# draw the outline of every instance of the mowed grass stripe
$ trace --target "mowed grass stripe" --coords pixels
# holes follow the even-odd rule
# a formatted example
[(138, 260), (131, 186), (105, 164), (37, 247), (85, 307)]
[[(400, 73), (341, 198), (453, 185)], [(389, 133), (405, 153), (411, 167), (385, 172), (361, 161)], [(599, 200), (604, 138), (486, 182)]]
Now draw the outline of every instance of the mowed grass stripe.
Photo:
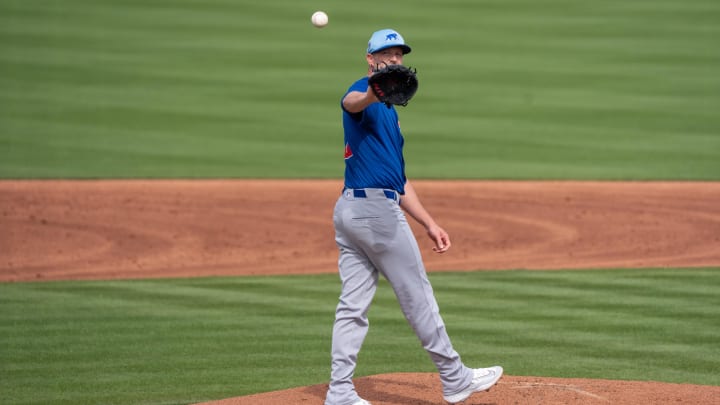
[[(660, 177), (671, 178), (681, 171), (700, 175), (714, 165), (718, 123), (713, 117), (720, 83), (710, 72), (718, 67), (718, 56), (708, 51), (709, 44), (715, 42), (717, 12), (708, 14), (709, 4), (677, 7), (678, 19), (668, 17), (669, 4), (662, 5), (664, 12), (645, 12), (643, 4), (612, 2), (595, 4), (590, 12), (580, 17), (578, 10), (588, 5), (565, 2), (530, 6), (526, 2), (512, 3), (516, 7), (511, 14), (503, 7), (484, 7), (474, 32), (479, 42), (467, 50), (483, 53), (470, 64), (455, 64), (456, 74), (431, 80), (432, 89), (419, 95), (432, 103), (435, 122), (414, 125), (425, 111), (405, 120), (423, 141), (409, 144), (415, 160), (420, 158), (422, 167), (435, 173), (458, 172), (467, 179), (488, 174), (492, 177), (505, 178), (524, 174), (562, 178), (566, 172), (578, 177), (577, 167), (582, 166), (583, 175), (622, 179), (630, 166), (644, 168)], [(682, 146), (684, 141), (697, 142), (711, 149), (689, 151)], [(472, 103), (452, 103), (467, 92), (476, 96)], [(460, 132), (447, 129), (461, 125), (475, 130)], [(451, 162), (436, 158), (448, 154), (457, 155)], [(502, 31), (502, 35), (492, 35), (488, 26)], [(449, 59), (455, 49), (449, 46), (444, 49)], [(543, 15), (545, 6), (554, 11), (552, 16)], [(452, 150), (458, 143), (464, 146), (462, 152)], [(481, 148), (472, 148), (473, 143), (483, 144)], [(410, 116), (417, 110), (407, 109)], [(433, 65), (443, 65), (441, 59)]]
[[(7, 345), (20, 349), (13, 353), (21, 361), (5, 362), (7, 374), (15, 376), (9, 391), (29, 389), (41, 383), (36, 379), (39, 373), (50, 381), (45, 397), (37, 397), (30, 391), (28, 403), (158, 403), (164, 401), (186, 403), (194, 398), (191, 392), (179, 399), (162, 391), (170, 387), (192, 386), (205, 385), (214, 390), (246, 384), (237, 379), (243, 375), (266, 376), (269, 369), (275, 372), (283, 368), (271, 365), (287, 357), (289, 351), (298, 349), (294, 342), (315, 343), (315, 336), (304, 337), (302, 332), (287, 336), (285, 328), (293, 327), (300, 331), (303, 325), (297, 314), (290, 316), (289, 311), (301, 304), (306, 308), (312, 304), (300, 296), (275, 306), (265, 295), (264, 301), (251, 287), (238, 292), (217, 288), (207, 289), (199, 285), (182, 286), (183, 282), (172, 283), (132, 282), (29, 286), (40, 303), (38, 318), (26, 325), (37, 339), (28, 342), (26, 334), (13, 332), (8, 339), (3, 327), (3, 337)], [(332, 316), (332, 308), (322, 308), (324, 316)], [(12, 322), (28, 319), (18, 312)], [(324, 349), (312, 350), (315, 355), (325, 357)], [(244, 369), (239, 377), (237, 370), (228, 372), (227, 368)], [(267, 346), (276, 349), (275, 354), (266, 352)], [(218, 310), (224, 314), (222, 318), (217, 318)], [(66, 303), (58, 307), (54, 306), (56, 302)]]
[[(0, 6), (0, 177), (339, 177), (342, 171), (339, 98), (350, 83), (363, 74), (363, 43), (373, 29), (392, 25), (403, 33), (416, 50), (405, 61), (420, 70), (421, 88), (410, 107), (400, 110), (402, 127), (409, 140), (406, 150), (409, 176), (431, 178), (717, 179), (720, 172), (720, 117), (714, 112), (720, 109), (720, 58), (716, 53), (720, 11), (717, 1), (701, 0), (687, 4), (665, 1), (650, 6), (643, 1), (576, 2), (556, 0), (540, 4), (528, 1), (375, 2), (359, 4), (329, 2), (312, 6), (287, 0), (271, 2), (231, 1), (121, 2), (73, 0), (60, 3), (40, 0), (31, 2), (9, 1)], [(331, 16), (330, 25), (321, 31), (310, 26), (309, 15), (316, 8), (324, 8)], [(383, 8), (389, 17), (379, 18), (372, 10)], [(377, 27), (368, 26), (366, 16), (376, 22)]]
[[(53, 168), (52, 176), (72, 176), (75, 169), (66, 169), (67, 163), (75, 160), (96, 162), (83, 170), (91, 177), (97, 167), (138, 167), (137, 176), (152, 176), (158, 167), (174, 167), (180, 172), (185, 167), (203, 166), (219, 175), (240, 165), (253, 168), (267, 163), (267, 154), (278, 148), (278, 156), (293, 156), (305, 147), (299, 140), (291, 141), (297, 148), (289, 151), (282, 136), (274, 149), (272, 144), (275, 133), (266, 129), (270, 114), (239, 116), (238, 112), (251, 107), (256, 100), (245, 91), (258, 75), (237, 73), (237, 66), (244, 64), (244, 42), (227, 35), (229, 30), (245, 29), (246, 25), (228, 10), (230, 2), (196, 14), (200, 4), (192, 3), (169, 9), (161, 4), (104, 4), (73, 2), (62, 7), (37, 8), (10, 16), (5, 28), (19, 43), (9, 43), (3, 64), (13, 73), (5, 77), (8, 86), (19, 90), (6, 95), (8, 121), (3, 135), (8, 151), (15, 151), (6, 163), (17, 162), (19, 170), (31, 177), (42, 171), (21, 162), (31, 161), (39, 150), (51, 152), (45, 161)], [(236, 138), (243, 132), (256, 133), (256, 140), (248, 139), (239, 151)], [(224, 95), (230, 95), (242, 104), (219, 104)], [(213, 63), (211, 69), (205, 69), (208, 53)], [(200, 132), (216, 139), (212, 143)], [(34, 18), (40, 27), (33, 31)], [(32, 84), (25, 81), (29, 74), (33, 79)], [(53, 132), (68, 136), (47, 136)], [(244, 13), (246, 20), (257, 20)]]
[[(328, 376), (330, 335), (340, 285), (336, 275), (308, 276), (28, 283), (0, 284), (0, 385), (5, 399), (13, 403), (89, 404), (94, 403), (187, 403), (325, 382)], [(720, 303), (713, 288), (720, 280), (720, 269), (652, 269), (638, 270), (528, 271), (440, 273), (430, 274), (446, 325), (462, 358), (471, 365), (503, 364), (511, 375), (523, 375), (648, 380), (717, 385), (720, 359), (715, 348), (720, 329), (715, 321)], [(432, 372), (434, 368), (404, 319), (390, 287), (383, 280), (370, 313), (371, 326), (358, 370), (358, 376), (392, 372)]]

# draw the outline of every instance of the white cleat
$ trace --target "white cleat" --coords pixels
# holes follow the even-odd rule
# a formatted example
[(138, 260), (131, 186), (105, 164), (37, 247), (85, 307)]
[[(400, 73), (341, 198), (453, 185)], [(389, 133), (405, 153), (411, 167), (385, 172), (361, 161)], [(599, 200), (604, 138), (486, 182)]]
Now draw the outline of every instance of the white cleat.
[(503, 373), (503, 368), (499, 366), (494, 366), (487, 368), (480, 368), (472, 370), (474, 375), (471, 384), (463, 390), (455, 394), (443, 397), (446, 402), (453, 404), (462, 402), (476, 392), (487, 391), (499, 381)]
[(371, 403), (363, 399), (360, 399), (360, 400), (352, 404), (355, 405), (371, 405)]

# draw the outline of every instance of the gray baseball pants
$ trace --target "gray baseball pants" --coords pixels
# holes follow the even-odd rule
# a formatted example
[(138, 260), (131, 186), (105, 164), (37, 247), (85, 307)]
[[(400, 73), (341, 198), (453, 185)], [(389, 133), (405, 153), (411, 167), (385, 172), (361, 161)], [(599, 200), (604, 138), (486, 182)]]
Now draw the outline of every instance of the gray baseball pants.
[(472, 381), (472, 370), (463, 364), (458, 354), (453, 348), (428, 279), (416, 239), (400, 206), (399, 195), (393, 191), (380, 189), (345, 189), (336, 204), (333, 217), (339, 254), (339, 272), (342, 283), (342, 288), (333, 329), (331, 377), (325, 405), (346, 405), (355, 403), (359, 398), (352, 382), (358, 354), (368, 331), (369, 323), (367, 314), (377, 288), (379, 273), (388, 280), (394, 291), (404, 315), (438, 370), (445, 395), (453, 394), (467, 387)]

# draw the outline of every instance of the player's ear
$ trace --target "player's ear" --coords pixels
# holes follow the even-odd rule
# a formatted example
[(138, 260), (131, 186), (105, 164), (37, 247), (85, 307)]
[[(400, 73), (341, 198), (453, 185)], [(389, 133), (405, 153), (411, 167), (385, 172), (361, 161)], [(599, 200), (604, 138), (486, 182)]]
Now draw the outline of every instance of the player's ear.
[(372, 70), (374, 69), (375, 63), (373, 55), (368, 53), (367, 55), (366, 53), (366, 59), (368, 66), (369, 69)]

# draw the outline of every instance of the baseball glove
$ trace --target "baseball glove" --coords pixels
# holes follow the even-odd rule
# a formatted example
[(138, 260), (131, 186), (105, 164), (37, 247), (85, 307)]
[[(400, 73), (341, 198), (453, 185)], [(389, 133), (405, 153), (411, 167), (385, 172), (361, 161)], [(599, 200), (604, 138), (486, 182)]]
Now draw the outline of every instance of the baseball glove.
[(381, 69), (377, 69), (374, 74), (370, 76), (369, 81), (370, 87), (379, 101), (383, 102), (389, 107), (392, 105), (397, 105), (406, 106), (417, 90), (418, 86), (418, 82), (416, 70), (402, 65), (387, 65)]

